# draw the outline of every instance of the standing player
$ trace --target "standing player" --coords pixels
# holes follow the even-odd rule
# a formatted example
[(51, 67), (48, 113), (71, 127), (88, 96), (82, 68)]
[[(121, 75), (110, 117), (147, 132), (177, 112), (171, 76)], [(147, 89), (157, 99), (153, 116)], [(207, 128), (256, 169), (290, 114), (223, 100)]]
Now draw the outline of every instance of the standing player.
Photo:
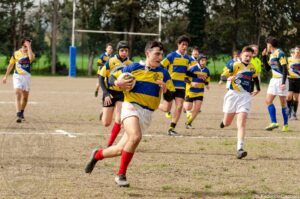
[[(255, 67), (255, 66), (250, 63), (253, 53), (253, 49), (248, 46), (243, 48), (241, 55), (241, 62), (235, 62), (232, 67), (228, 67), (224, 68), (224, 71), (221, 76), (225, 76), (230, 83), (229, 89), (224, 98), (224, 102), (223, 107), (224, 116), (223, 120), (220, 125), (221, 129), (222, 128), (229, 126), (232, 122), (236, 114), (237, 117), (237, 158), (240, 159), (247, 156), (247, 153), (244, 149), (244, 144), (246, 123), (247, 117), (251, 107), (251, 95), (254, 96), (260, 91), (260, 86)], [(256, 90), (251, 93), (251, 81), (254, 80), (256, 86)]]
[(252, 56), (251, 62), (255, 67), (256, 68), (256, 72), (260, 81), (261, 81), (260, 75), (261, 73), (262, 67), (262, 63), (258, 56), (258, 46), (254, 44), (250, 45), (250, 46), (254, 51), (253, 58)]
[(107, 146), (111, 146), (119, 133), (121, 128), (120, 118), (120, 114), (122, 103), (124, 99), (124, 94), (120, 88), (113, 86), (109, 86), (107, 79), (111, 76), (112, 72), (118, 68), (123, 67), (132, 63), (128, 57), (129, 50), (128, 41), (120, 41), (117, 46), (117, 55), (116, 55), (108, 60), (105, 65), (100, 71), (99, 80), (101, 88), (103, 92), (103, 108), (100, 117), (104, 126), (107, 127), (111, 124), (114, 111), (115, 113), (115, 122), (111, 131), (111, 134)]
[(289, 89), (288, 93), (287, 102), (289, 113), (289, 118), (291, 118), (293, 120), (297, 120), (297, 113), (299, 97), (300, 87), (300, 46), (296, 46), (294, 49), (294, 53), (292, 55), (288, 60), (288, 64), (289, 76), (288, 78), (289, 82)]
[[(115, 182), (120, 186), (129, 186), (129, 182), (127, 181), (126, 174), (127, 168), (142, 137), (142, 134), (150, 124), (153, 111), (158, 108), (162, 91), (164, 95), (165, 100), (172, 100), (171, 96), (172, 96), (171, 92), (175, 91), (169, 73), (164, 68), (159, 65), (163, 54), (163, 47), (160, 42), (152, 41), (153, 42), (148, 42), (145, 48), (145, 52), (146, 56), (145, 65), (141, 65), (140, 63), (135, 63), (125, 67), (115, 73), (116, 77), (122, 73), (130, 72), (136, 79), (136, 83), (134, 87), (130, 92), (124, 90), (125, 99), (122, 108), (122, 113), (121, 117), (125, 132), (118, 144), (102, 150), (103, 149), (94, 150), (90, 159), (85, 168), (85, 173), (91, 173), (93, 170), (97, 161), (101, 160), (105, 158), (109, 158), (121, 155), (120, 167), (117, 175), (115, 178)], [(117, 81), (112, 75), (110, 83), (114, 83), (114, 85), (124, 88), (131, 88), (132, 84), (131, 80), (118, 79)]]
[(184, 106), (185, 109), (187, 114), (187, 119), (186, 126), (187, 130), (192, 128), (192, 123), (197, 116), (200, 112), (201, 110), (201, 106), (203, 101), (204, 89), (209, 89), (210, 74), (209, 70), (206, 66), (207, 61), (207, 57), (204, 55), (200, 55), (199, 59), (199, 63), (193, 66), (189, 69), (190, 72), (198, 75), (203, 75), (203, 78), (194, 78), (190, 77), (188, 82), (191, 82), (186, 84), (186, 90)]
[(31, 43), (31, 39), (27, 38), (24, 38), (21, 43), (22, 45), (21, 50), (20, 48), (17, 52), (16, 50), (10, 60), (6, 73), (2, 80), (3, 83), (5, 84), (7, 80), (7, 77), (15, 66), (15, 68), (13, 78), (13, 85), (15, 90), (16, 98), (16, 105), (17, 117), (16, 122), (19, 123), (26, 119), (24, 117), (24, 112), (26, 107), (29, 95), (30, 87), (31, 73), (31, 69), (32, 63), (35, 57), (34, 53), (32, 52)]
[[(266, 70), (268, 71), (272, 70), (272, 77), (268, 87), (266, 99), (266, 103), (268, 107), (268, 111), (271, 119), (271, 123), (264, 129), (270, 131), (274, 129), (279, 127), (276, 117), (276, 109), (273, 103), (276, 96), (279, 96), (280, 101), (282, 109), (282, 113), (284, 124), (282, 129), (283, 133), (288, 131), (288, 114), (286, 98), (288, 93), (288, 85), (287, 76), (288, 72), (287, 67), (287, 61), (284, 53), (278, 47), (278, 40), (272, 37), (268, 37), (266, 41), (267, 45), (267, 48), (263, 50), (262, 54), (263, 56), (263, 63)], [(271, 53), (268, 62), (267, 57), (267, 53)]]
[[(240, 61), (240, 51), (238, 50), (233, 50), (232, 54), (232, 58), (229, 60), (227, 62), (224, 68), (223, 69), (232, 67), (233, 63), (239, 61)], [(224, 83), (222, 82), (226, 82), (227, 80), (225, 76), (223, 76), (221, 80), (219, 82), (220, 85)], [(230, 82), (229, 80), (226, 84), (226, 88), (228, 88), (230, 86)]]
[(96, 97), (98, 96), (99, 86), (100, 88), (99, 80), (100, 72), (102, 68), (111, 57), (113, 57), (113, 53), (112, 55), (113, 50), (112, 43), (107, 43), (106, 46), (106, 52), (103, 52), (99, 57), (97, 61), (97, 65), (98, 67), (97, 74), (98, 80), (96, 85), (95, 96)]
[[(185, 82), (184, 80), (187, 75), (192, 75), (186, 70), (191, 66), (197, 62), (193, 60), (187, 55), (185, 53), (188, 47), (190, 40), (187, 36), (183, 35), (177, 39), (177, 51), (171, 52), (167, 56), (161, 63), (163, 67), (167, 68), (171, 76), (174, 85), (176, 90), (173, 97), (175, 101), (175, 108), (170, 126), (168, 131), (168, 135), (177, 137), (178, 133), (174, 130), (179, 119), (182, 111), (185, 94)], [(172, 101), (164, 101), (160, 104), (159, 109), (164, 112), (170, 112), (172, 105)]]
[(199, 47), (198, 46), (194, 46), (192, 49), (191, 58), (196, 61), (199, 59), (200, 52), (199, 51)]

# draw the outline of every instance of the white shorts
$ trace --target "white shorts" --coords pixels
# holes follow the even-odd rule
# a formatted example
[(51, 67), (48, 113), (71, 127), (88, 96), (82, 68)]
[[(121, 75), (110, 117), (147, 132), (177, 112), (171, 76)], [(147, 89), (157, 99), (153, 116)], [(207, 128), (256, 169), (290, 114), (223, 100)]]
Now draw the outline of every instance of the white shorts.
[(127, 102), (123, 102), (122, 104), (121, 115), (121, 120), (123, 124), (124, 119), (134, 116), (138, 118), (139, 119), (139, 123), (142, 131), (143, 132), (149, 127), (152, 119), (152, 115), (153, 111), (147, 110), (136, 104)]
[(251, 108), (251, 100), (252, 98), (249, 92), (240, 92), (232, 90), (229, 90), (224, 97), (223, 110), (224, 113), (237, 113), (244, 112), (249, 113)]
[(29, 74), (21, 75), (14, 73), (13, 76), (13, 85), (14, 89), (20, 89), (24, 91), (28, 91), (28, 93), (30, 89), (31, 75)]
[(288, 94), (288, 90), (289, 84), (288, 86), (288, 81), (287, 79), (285, 84), (286, 86), (285, 90), (281, 90), (280, 87), (280, 86), (282, 83), (282, 78), (271, 78), (271, 79), (268, 86), (267, 94), (275, 95), (276, 96), (287, 96)]

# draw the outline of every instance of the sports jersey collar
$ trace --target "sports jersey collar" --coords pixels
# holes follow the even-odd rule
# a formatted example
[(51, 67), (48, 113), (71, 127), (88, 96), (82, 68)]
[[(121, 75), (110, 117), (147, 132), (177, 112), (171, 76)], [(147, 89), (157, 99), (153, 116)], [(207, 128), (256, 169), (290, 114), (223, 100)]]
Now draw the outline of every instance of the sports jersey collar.
[(177, 50), (176, 49), (176, 53), (181, 56), (184, 57), (185, 55), (186, 54), (182, 54)]
[(130, 58), (126, 57), (125, 59), (123, 59), (117, 54), (116, 56), (122, 63), (128, 60)]

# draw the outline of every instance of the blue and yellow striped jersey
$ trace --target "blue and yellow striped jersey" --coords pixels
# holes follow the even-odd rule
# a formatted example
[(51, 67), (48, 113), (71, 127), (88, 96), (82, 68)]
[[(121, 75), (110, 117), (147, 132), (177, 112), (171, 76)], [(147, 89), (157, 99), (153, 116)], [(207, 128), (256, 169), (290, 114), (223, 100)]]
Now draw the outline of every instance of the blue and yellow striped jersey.
[(97, 73), (97, 75), (100, 75), (100, 72), (102, 68), (106, 63), (109, 59), (113, 57), (113, 54), (108, 55), (107, 52), (103, 52), (98, 58), (97, 63), (98, 68)]
[(33, 60), (30, 61), (30, 60), (27, 53), (24, 53), (20, 50), (16, 51), (15, 51), (9, 62), (9, 64), (15, 65), (15, 73), (21, 75), (30, 74), (31, 72), (32, 62)]
[(160, 87), (156, 81), (159, 80), (163, 80), (165, 83), (168, 90), (174, 92), (175, 90), (169, 74), (167, 70), (160, 66), (154, 69), (149, 69), (143, 65), (139, 63), (133, 63), (118, 70), (113, 74), (116, 78), (122, 73), (127, 72), (132, 73), (136, 80), (136, 83), (133, 89), (129, 91), (124, 91), (124, 102), (134, 103), (139, 105), (145, 109), (153, 111), (158, 108), (161, 98), (162, 91)]
[(175, 51), (168, 54), (167, 57), (162, 60), (161, 65), (167, 69), (170, 74), (171, 77), (174, 85), (176, 89), (185, 89), (185, 84), (184, 80), (186, 76), (186, 73), (189, 67), (197, 63), (197, 62), (187, 55), (181, 55), (179, 52)]
[(275, 78), (282, 78), (282, 71), (283, 73), (282, 65), (287, 65), (287, 60), (285, 56), (284, 52), (279, 49), (278, 49), (270, 55), (269, 62), (270, 67), (271, 65), (272, 73), (272, 77)]
[(191, 87), (191, 84), (189, 83), (186, 84), (186, 96), (189, 96), (187, 97), (192, 98), (202, 96), (204, 95), (205, 85), (206, 84), (210, 82), (210, 72), (208, 68), (206, 67), (201, 68), (199, 64), (193, 65), (195, 66), (190, 67), (189, 71), (193, 73), (198, 75), (199, 74), (205, 75), (208, 77), (204, 80), (205, 79), (191, 77), (189, 78), (191, 82), (196, 82), (197, 84), (197, 86), (195, 87)]
[[(111, 72), (114, 70), (115, 70), (120, 67), (120, 68), (128, 65), (132, 63), (132, 61), (128, 58), (122, 62), (117, 56), (116, 54), (115, 56), (109, 59), (106, 63), (104, 67), (103, 66), (99, 74), (100, 75), (103, 77), (108, 78), (111, 76)], [(118, 87), (114, 86), (110, 86), (109, 89), (119, 91), (121, 91)], [(108, 89), (108, 84), (106, 84), (106, 85)]]
[(300, 78), (300, 59), (296, 59), (296, 58), (289, 57), (288, 60), (288, 66), (289, 76), (287, 77), (292, 78)]
[(236, 76), (234, 80), (232, 80), (229, 86), (229, 89), (241, 92), (251, 92), (251, 82), (253, 78), (257, 77), (257, 74), (256, 69), (254, 65), (250, 63), (251, 64), (246, 65), (241, 62), (236, 62), (231, 66), (233, 67), (225, 67), (223, 72), (221, 76), (226, 76), (227, 78), (231, 76)]

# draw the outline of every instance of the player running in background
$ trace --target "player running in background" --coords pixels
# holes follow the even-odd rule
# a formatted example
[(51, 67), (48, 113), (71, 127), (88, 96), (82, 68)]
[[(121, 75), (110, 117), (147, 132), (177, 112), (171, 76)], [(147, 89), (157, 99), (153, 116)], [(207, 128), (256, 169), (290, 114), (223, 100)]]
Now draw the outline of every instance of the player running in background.
[[(146, 43), (145, 52), (146, 56), (145, 65), (135, 63), (118, 70), (114, 75), (117, 77), (121, 73), (130, 72), (136, 79), (136, 83), (134, 87), (130, 92), (124, 91), (125, 98), (122, 107), (122, 121), (125, 132), (118, 144), (105, 149), (98, 149), (93, 151), (90, 159), (85, 168), (85, 173), (91, 173), (93, 170), (97, 161), (101, 160), (105, 158), (109, 158), (121, 155), (120, 167), (117, 175), (115, 178), (115, 182), (120, 186), (129, 186), (129, 182), (127, 181), (126, 174), (127, 168), (133, 156), (136, 149), (142, 138), (142, 134), (150, 124), (153, 111), (158, 108), (162, 92), (165, 100), (170, 101), (172, 100), (172, 94), (175, 90), (169, 74), (160, 64), (163, 54), (163, 47), (161, 43), (156, 41)], [(113, 75), (110, 79), (110, 83), (114, 83), (114, 85), (124, 88), (130, 88), (133, 83), (128, 80), (122, 79), (118, 80)]]
[(123, 67), (132, 63), (132, 61), (128, 58), (129, 48), (127, 41), (120, 41), (117, 45), (117, 54), (113, 57), (108, 60), (105, 65), (100, 71), (99, 80), (101, 88), (103, 92), (103, 108), (100, 117), (104, 126), (107, 127), (111, 124), (113, 117), (115, 111), (115, 122), (112, 128), (110, 137), (108, 141), (108, 146), (112, 145), (117, 136), (120, 131), (121, 127), (120, 118), (120, 113), (122, 104), (124, 97), (123, 91), (119, 88), (114, 86), (109, 86), (107, 80), (111, 75), (113, 71), (120, 67)]
[(9, 75), (14, 67), (15, 67), (14, 73), (13, 76), (13, 85), (15, 90), (16, 98), (16, 107), (17, 117), (16, 122), (21, 124), (22, 120), (25, 120), (24, 115), (24, 113), (28, 100), (30, 88), (31, 75), (31, 71), (32, 63), (35, 58), (35, 56), (33, 52), (32, 51), (31, 44), (32, 40), (28, 38), (24, 38), (21, 43), (22, 47), (18, 50), (14, 52), (9, 62), (6, 73), (1, 81), (5, 84), (7, 80), (8, 75)]
[(100, 72), (102, 68), (111, 57), (113, 57), (113, 50), (112, 43), (107, 43), (106, 46), (106, 51), (102, 53), (99, 57), (97, 61), (98, 70), (97, 71), (97, 79), (98, 79), (97, 81), (95, 93), (95, 97), (99, 96), (98, 95), (100, 85), (99, 80)]
[[(196, 63), (192, 58), (185, 54), (188, 47), (190, 40), (187, 36), (183, 35), (177, 39), (177, 51), (169, 53), (165, 59), (163, 59), (161, 63), (163, 67), (167, 68), (171, 76), (174, 85), (176, 90), (173, 97), (175, 101), (175, 108), (169, 129), (168, 130), (168, 135), (172, 136), (176, 136), (179, 134), (174, 130), (179, 119), (182, 111), (185, 94), (185, 77), (188, 75), (192, 75), (188, 72), (188, 68)], [(160, 104), (159, 109), (164, 112), (170, 112), (172, 105), (172, 101), (168, 102), (169, 101), (164, 101)]]
[(204, 92), (204, 88), (209, 89), (210, 74), (209, 70), (206, 66), (207, 62), (207, 58), (204, 54), (200, 55), (198, 60), (198, 64), (195, 65), (189, 68), (190, 72), (198, 75), (203, 75), (203, 78), (198, 78), (189, 77), (188, 82), (190, 82), (186, 84), (186, 91), (185, 98), (184, 107), (186, 111), (187, 118), (187, 122), (185, 124), (187, 129), (192, 129), (192, 123), (199, 113), (200, 113), (203, 100)]
[(288, 111), (289, 117), (293, 120), (297, 120), (297, 112), (299, 100), (300, 84), (300, 46), (296, 46), (293, 53), (291, 53), (291, 57), (288, 58), (288, 66), (289, 74), (288, 78), (289, 84), (289, 89), (288, 93), (287, 102), (289, 113)]
[[(253, 50), (249, 45), (243, 48), (241, 55), (241, 61), (236, 62), (231, 66), (224, 68), (221, 79), (225, 76), (230, 83), (229, 89), (224, 98), (224, 102), (223, 107), (224, 116), (223, 120), (220, 125), (221, 129), (222, 128), (229, 126), (232, 122), (236, 114), (237, 118), (237, 158), (240, 159), (247, 156), (247, 153), (244, 149), (244, 145), (246, 129), (246, 122), (249, 111), (250, 112), (252, 96), (255, 96), (260, 91), (260, 87), (259, 82), (256, 71), (255, 66), (250, 63), (253, 54)], [(256, 90), (251, 93), (251, 81), (254, 80), (256, 86)]]
[[(287, 132), (289, 130), (288, 125), (288, 114), (286, 98), (288, 93), (288, 85), (287, 76), (288, 72), (287, 65), (287, 60), (283, 51), (278, 48), (278, 40), (272, 37), (268, 37), (266, 41), (268, 47), (264, 49), (262, 53), (263, 57), (263, 63), (266, 70), (268, 71), (272, 70), (272, 77), (269, 83), (266, 99), (266, 103), (268, 107), (268, 111), (271, 119), (271, 123), (264, 129), (270, 131), (274, 129), (279, 127), (276, 117), (276, 109), (273, 103), (276, 96), (279, 96), (280, 102), (281, 103), (283, 120), (284, 122), (282, 130), (283, 132)], [(271, 53), (268, 62), (267, 57), (268, 53)]]

